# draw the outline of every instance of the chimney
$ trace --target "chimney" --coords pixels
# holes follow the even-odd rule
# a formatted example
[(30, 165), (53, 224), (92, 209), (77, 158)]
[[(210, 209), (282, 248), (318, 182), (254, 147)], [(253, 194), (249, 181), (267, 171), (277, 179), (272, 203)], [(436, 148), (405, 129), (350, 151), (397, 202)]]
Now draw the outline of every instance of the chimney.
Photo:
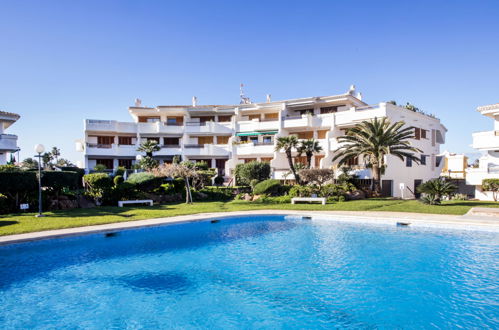
[(135, 107), (142, 107), (142, 103), (141, 99), (137, 98), (135, 100)]
[(197, 106), (197, 98), (198, 97), (194, 96), (192, 98), (192, 106), (195, 107)]
[(271, 103), (271, 94), (266, 94), (266, 101), (267, 103)]

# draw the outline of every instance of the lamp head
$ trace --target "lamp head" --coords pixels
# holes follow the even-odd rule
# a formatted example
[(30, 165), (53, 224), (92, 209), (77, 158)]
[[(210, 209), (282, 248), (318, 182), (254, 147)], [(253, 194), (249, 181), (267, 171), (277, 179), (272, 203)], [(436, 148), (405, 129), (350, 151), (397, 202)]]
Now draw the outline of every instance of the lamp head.
[(136, 156), (136, 160), (139, 161), (141, 161), (143, 158), (143, 156), (139, 154), (139, 155)]
[(41, 144), (37, 144), (34, 149), (36, 153), (40, 154), (44, 152), (45, 151), (45, 147)]

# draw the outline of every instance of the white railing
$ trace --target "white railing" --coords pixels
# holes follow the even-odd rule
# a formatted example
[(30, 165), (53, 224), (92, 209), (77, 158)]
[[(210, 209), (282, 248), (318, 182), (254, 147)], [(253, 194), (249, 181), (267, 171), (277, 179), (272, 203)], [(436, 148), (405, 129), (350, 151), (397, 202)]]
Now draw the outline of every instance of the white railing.
[(476, 149), (499, 149), (499, 136), (497, 136), (495, 131), (488, 131), (484, 132), (480, 132), (474, 133), (472, 134), (473, 140), (473, 142), (472, 147)]
[(274, 152), (275, 147), (273, 142), (267, 143), (250, 143), (252, 142), (248, 143), (238, 144), (235, 149), (236, 149), (236, 154), (241, 156), (244, 155), (249, 155), (256, 154), (254, 155), (263, 154), (273, 154)]
[(238, 131), (241, 132), (264, 131), (277, 131), (279, 128), (279, 122), (278, 120), (266, 121), (259, 121), (255, 119), (256, 120), (244, 121), (239, 121), (238, 124)]
[(90, 119), (85, 121), (85, 130), (90, 131), (114, 132), (127, 133), (135, 133), (137, 129), (136, 123), (132, 122), (122, 122), (107, 120), (96, 120)]

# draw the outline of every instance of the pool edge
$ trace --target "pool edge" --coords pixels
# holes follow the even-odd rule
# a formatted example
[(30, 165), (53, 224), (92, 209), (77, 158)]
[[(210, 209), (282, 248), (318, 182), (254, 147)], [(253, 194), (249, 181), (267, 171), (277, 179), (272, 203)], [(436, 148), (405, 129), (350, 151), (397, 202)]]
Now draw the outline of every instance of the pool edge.
[(320, 217), (329, 216), (341, 217), (340, 221), (375, 223), (396, 225), (401, 220), (412, 223), (411, 225), (419, 226), (494, 231), (499, 231), (499, 219), (495, 218), (488, 219), (478, 218), (472, 218), (455, 215), (447, 215), (397, 212), (367, 211), (314, 211), (292, 210), (257, 210), (251, 211), (218, 212), (194, 214), (170, 217), (148, 219), (79, 227), (60, 229), (18, 234), (12, 235), (0, 236), (0, 245), (5, 245), (33, 241), (91, 234), (109, 232), (120, 230), (135, 229), (173, 224), (185, 223), (202, 221), (214, 218), (224, 218), (236, 216), (259, 215), (303, 215)]

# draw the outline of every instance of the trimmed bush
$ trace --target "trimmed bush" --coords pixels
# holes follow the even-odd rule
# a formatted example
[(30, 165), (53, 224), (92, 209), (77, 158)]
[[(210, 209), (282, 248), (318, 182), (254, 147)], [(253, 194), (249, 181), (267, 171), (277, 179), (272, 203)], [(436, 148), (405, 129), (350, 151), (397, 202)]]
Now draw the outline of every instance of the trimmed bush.
[(87, 193), (95, 199), (99, 199), (105, 197), (105, 195), (110, 193), (113, 186), (113, 182), (111, 177), (105, 173), (91, 173), (93, 174), (88, 174), (84, 176), (84, 181), (87, 187)]
[(77, 172), (69, 171), (42, 171), (42, 178), (41, 182), (43, 187), (48, 189), (53, 192), (58, 193), (65, 189), (77, 189), (79, 186), (78, 181), (79, 175)]
[(225, 181), (223, 176), (217, 175), (219, 176), (215, 177), (214, 182), (215, 185), (223, 185), (224, 181)]
[(313, 193), (318, 193), (318, 189), (314, 189), (314, 187), (310, 186), (293, 185), (289, 191), (288, 195), (291, 197), (310, 197)]
[(78, 188), (82, 188), (83, 186), (83, 177), (85, 174), (85, 169), (80, 168), (75, 166), (59, 166), (57, 167), (63, 171), (67, 171), (74, 172), (78, 173)]
[(145, 192), (150, 192), (160, 187), (163, 181), (163, 178), (157, 177), (151, 173), (147, 172), (141, 172), (139, 173), (134, 173), (130, 175), (126, 181), (130, 184), (135, 185), (136, 189)]
[(278, 195), (283, 192), (282, 186), (279, 180), (271, 179), (269, 179), (256, 184), (253, 190), (254, 194), (260, 195), (263, 194), (274, 196)]
[(113, 178), (113, 182), (115, 186), (119, 186), (120, 184), (124, 182), (124, 180), (123, 176), (119, 175), (117, 175)]
[(269, 163), (265, 162), (252, 161), (250, 162), (236, 165), (235, 174), (237, 183), (240, 185), (249, 185), (252, 180), (263, 181), (269, 179), (271, 170)]

